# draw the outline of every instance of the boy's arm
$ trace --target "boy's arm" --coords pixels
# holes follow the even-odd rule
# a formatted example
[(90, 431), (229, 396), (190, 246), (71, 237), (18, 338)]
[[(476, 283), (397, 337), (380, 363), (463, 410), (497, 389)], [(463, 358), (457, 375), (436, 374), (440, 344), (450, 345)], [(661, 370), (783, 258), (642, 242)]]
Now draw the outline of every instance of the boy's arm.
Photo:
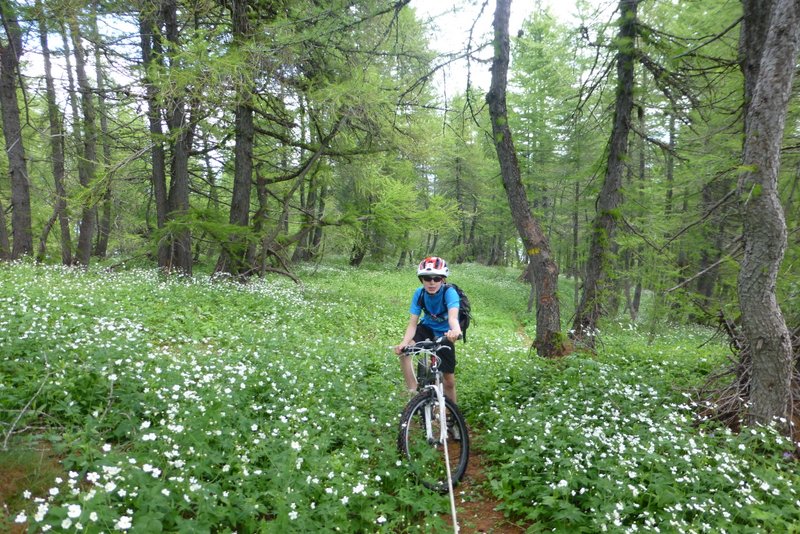
[(409, 320), (403, 339), (399, 345), (395, 347), (395, 352), (399, 355), (403, 348), (411, 344), (415, 335), (417, 326), (419, 319), (419, 315), (411, 314)]

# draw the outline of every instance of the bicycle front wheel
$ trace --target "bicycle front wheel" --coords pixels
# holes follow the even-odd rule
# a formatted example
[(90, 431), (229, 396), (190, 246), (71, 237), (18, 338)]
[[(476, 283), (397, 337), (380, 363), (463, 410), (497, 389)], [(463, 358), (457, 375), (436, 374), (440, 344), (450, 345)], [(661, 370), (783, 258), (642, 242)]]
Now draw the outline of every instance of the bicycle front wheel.
[[(414, 397), (406, 406), (401, 416), (398, 440), (398, 448), (407, 461), (414, 476), (428, 488), (444, 493), (448, 492), (447, 473), (444, 452), (445, 448), (441, 438), (441, 427), (439, 407), (434, 391), (426, 390)], [(446, 398), (445, 403), (445, 423), (447, 427), (447, 449), (453, 487), (461, 480), (467, 468), (469, 453), (469, 437), (465, 420), (457, 406)]]

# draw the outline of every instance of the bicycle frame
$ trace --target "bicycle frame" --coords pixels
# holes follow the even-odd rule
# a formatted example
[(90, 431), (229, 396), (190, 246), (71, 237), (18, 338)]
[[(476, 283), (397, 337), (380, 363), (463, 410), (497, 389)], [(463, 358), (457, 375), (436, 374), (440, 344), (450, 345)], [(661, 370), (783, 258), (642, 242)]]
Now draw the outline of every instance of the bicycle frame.
[[(441, 423), (445, 418), (445, 400), (443, 389), (442, 374), (438, 369), (439, 358), (432, 351), (420, 351), (428, 357), (432, 357), (433, 363), (430, 370), (434, 373), (434, 384), (429, 384), (423, 387), (424, 390), (432, 390), (436, 396), (437, 400), (437, 405), (439, 413), (438, 418)], [(440, 435), (437, 442), (433, 435), (433, 406), (428, 405), (424, 408), (425, 412), (425, 418), (426, 436), (429, 443), (439, 445), (446, 444), (446, 424), (440, 424)]]
[[(454, 424), (459, 426), (458, 445), (455, 449), (458, 455), (455, 484), (464, 476), (469, 451), (469, 440), (464, 420), (456, 405), (446, 398), (444, 392), (443, 374), (439, 369), (440, 359), (437, 353), (442, 347), (443, 336), (434, 341), (424, 340), (403, 348), (403, 355), (409, 357), (424, 358), (417, 364), (417, 396), (410, 400), (401, 417), (400, 435), (398, 439), (400, 450), (411, 459), (408, 430), (411, 420), (415, 413), (421, 415), (423, 421), (421, 426), (417, 426), (420, 445), (440, 449), (444, 454), (444, 460), (447, 486), (450, 502), (454, 531), (457, 534), (458, 526), (453, 488), (454, 484), (448, 441), (447, 410), (451, 410)], [(438, 482), (423, 482), (428, 487), (442, 491)], [(439, 435), (435, 436), (434, 416), (439, 424)], [(436, 409), (432, 403), (435, 394)]]
[(436, 396), (437, 401), (439, 426), (440, 435), (437, 442), (433, 435), (433, 408), (430, 404), (425, 406), (424, 411), (426, 438), (429, 444), (435, 445), (443, 447), (447, 477), (448, 491), (451, 501), (451, 512), (453, 516), (454, 524), (457, 526), (455, 505), (453, 493), (453, 486), (451, 469), (449, 457), (447, 434), (445, 399), (442, 378), (442, 372), (438, 369), (440, 358), (433, 350), (422, 348), (417, 351), (417, 354), (423, 354), (426, 358), (430, 358), (430, 369), (434, 376), (434, 383), (425, 385), (422, 390), (432, 390)]

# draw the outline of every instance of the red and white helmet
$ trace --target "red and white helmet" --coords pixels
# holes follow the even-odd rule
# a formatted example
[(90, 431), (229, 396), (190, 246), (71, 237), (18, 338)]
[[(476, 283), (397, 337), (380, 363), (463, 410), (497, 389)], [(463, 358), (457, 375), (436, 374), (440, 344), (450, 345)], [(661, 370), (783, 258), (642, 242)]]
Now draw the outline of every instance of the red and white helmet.
[(418, 267), (417, 276), (430, 275), (438, 275), (446, 278), (449, 274), (449, 270), (446, 261), (439, 257), (433, 257), (428, 257), (421, 261)]

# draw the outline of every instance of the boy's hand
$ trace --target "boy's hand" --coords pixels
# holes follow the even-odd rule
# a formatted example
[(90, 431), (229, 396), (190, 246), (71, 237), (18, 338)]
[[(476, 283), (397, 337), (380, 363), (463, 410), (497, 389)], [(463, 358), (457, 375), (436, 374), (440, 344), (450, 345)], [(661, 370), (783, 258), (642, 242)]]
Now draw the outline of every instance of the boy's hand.
[(462, 333), (460, 329), (451, 329), (445, 333), (445, 337), (451, 342), (455, 342), (457, 340), (461, 337)]

